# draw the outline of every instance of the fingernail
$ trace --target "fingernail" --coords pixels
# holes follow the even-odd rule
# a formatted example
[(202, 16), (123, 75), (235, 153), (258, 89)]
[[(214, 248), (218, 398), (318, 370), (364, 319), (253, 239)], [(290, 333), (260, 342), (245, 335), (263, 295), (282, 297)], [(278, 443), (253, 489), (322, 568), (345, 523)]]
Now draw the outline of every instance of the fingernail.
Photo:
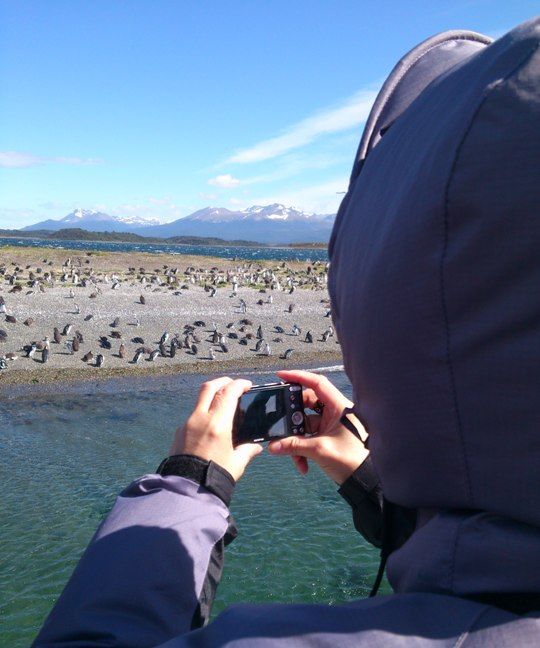
[(271, 445), (271, 451), (275, 453), (280, 453), (278, 452), (282, 451), (283, 447), (282, 443), (278, 441)]

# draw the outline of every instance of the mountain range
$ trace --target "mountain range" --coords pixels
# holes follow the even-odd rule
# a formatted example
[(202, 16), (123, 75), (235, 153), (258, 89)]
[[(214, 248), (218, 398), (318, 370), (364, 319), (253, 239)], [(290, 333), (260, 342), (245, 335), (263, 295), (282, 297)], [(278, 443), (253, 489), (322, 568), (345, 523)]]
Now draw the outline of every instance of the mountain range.
[(101, 231), (128, 232), (144, 236), (165, 238), (177, 236), (218, 237), (227, 240), (244, 239), (268, 243), (328, 242), (335, 215), (323, 215), (311, 214), (275, 203), (267, 206), (253, 206), (246, 209), (233, 211), (222, 207), (206, 207), (187, 216), (168, 223), (161, 223), (156, 219), (122, 216), (114, 216), (94, 210), (79, 209), (58, 220), (50, 219), (22, 228), (27, 231), (44, 230), (55, 231), (68, 228), (80, 228), (90, 231)]

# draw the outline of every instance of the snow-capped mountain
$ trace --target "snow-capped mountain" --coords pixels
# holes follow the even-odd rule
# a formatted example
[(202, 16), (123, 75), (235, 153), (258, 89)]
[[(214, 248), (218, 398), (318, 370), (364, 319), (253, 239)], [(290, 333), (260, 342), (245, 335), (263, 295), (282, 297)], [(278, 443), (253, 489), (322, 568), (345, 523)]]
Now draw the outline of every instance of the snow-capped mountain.
[(207, 207), (172, 222), (160, 224), (157, 219), (122, 216), (113, 216), (93, 210), (77, 209), (60, 220), (45, 220), (23, 229), (30, 230), (46, 229), (56, 231), (60, 229), (75, 227), (91, 231), (107, 231), (130, 232), (146, 236), (169, 238), (175, 236), (219, 237), (228, 240), (242, 239), (269, 243), (325, 242), (329, 239), (335, 215), (311, 214), (276, 203), (265, 206), (258, 205), (236, 211), (221, 207)]
[(91, 231), (131, 231), (135, 228), (140, 228), (153, 226), (161, 224), (159, 220), (155, 218), (144, 218), (136, 216), (114, 216), (95, 210), (90, 210), (78, 208), (66, 216), (58, 220), (50, 219), (39, 222), (23, 229), (29, 230), (46, 229), (55, 231), (60, 229), (76, 227)]
[(207, 207), (173, 222), (147, 228), (144, 232), (139, 230), (137, 233), (161, 237), (186, 236), (218, 237), (227, 240), (241, 239), (271, 243), (325, 242), (329, 239), (335, 215), (324, 215), (310, 214), (278, 203), (265, 206), (253, 206), (246, 209), (233, 211), (222, 207)]
[(293, 221), (316, 220), (325, 217), (314, 214), (310, 214), (291, 207), (286, 207), (281, 204), (275, 203), (275, 204), (264, 206), (252, 206), (246, 209), (233, 211), (226, 208), (218, 207), (208, 207), (200, 210), (186, 217), (186, 219), (193, 221), (198, 221), (219, 223), (243, 220), (259, 221), (270, 220)]

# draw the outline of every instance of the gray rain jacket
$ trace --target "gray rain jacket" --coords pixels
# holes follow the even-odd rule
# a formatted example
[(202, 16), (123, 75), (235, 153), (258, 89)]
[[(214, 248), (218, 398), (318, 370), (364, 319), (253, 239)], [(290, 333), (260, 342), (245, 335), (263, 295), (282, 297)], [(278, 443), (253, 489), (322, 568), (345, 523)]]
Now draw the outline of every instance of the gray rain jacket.
[(449, 32), (425, 41), (400, 61), (383, 87), (366, 126), (347, 193), (339, 210), (330, 245), (332, 311), (355, 395), (355, 410), (369, 432), (370, 453), (387, 501), (417, 511), (416, 528), (406, 542), (389, 556), (387, 574), (395, 594), (341, 605), (234, 605), (205, 628), (194, 629), (207, 615), (213, 585), (220, 579), (220, 556), (232, 530), (221, 471), (210, 463), (196, 478), (148, 475), (127, 487), (93, 539), (37, 639), (36, 646), (365, 646), (540, 646), (540, 154), (540, 20), (529, 21), (495, 42), (470, 32)]

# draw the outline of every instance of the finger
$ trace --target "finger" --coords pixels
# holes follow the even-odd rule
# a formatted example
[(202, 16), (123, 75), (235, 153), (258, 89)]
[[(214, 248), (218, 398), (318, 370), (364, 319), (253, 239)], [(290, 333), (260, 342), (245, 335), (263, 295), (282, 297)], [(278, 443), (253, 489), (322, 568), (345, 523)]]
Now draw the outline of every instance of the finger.
[(245, 379), (236, 379), (231, 381), (218, 389), (215, 393), (211, 404), (208, 411), (217, 415), (230, 416), (231, 421), (237, 406), (239, 398), (252, 386), (252, 382)]
[[(277, 372), (278, 376), (288, 381), (292, 381), (300, 383), (304, 387), (313, 389), (317, 397), (323, 402), (331, 402), (340, 399), (348, 400), (343, 395), (330, 381), (327, 377), (323, 375), (301, 370), (284, 370)], [(348, 401), (350, 404), (352, 407), (352, 402)]]
[(263, 446), (259, 444), (246, 443), (240, 445), (235, 448), (234, 453), (237, 459), (242, 463), (243, 467), (247, 466), (249, 462), (263, 451)]
[(317, 402), (320, 402), (318, 398), (313, 389), (309, 388), (305, 388), (302, 392), (303, 403), (305, 407), (312, 409), (316, 406)]
[(195, 407), (196, 410), (208, 412), (210, 406), (217, 391), (233, 380), (229, 377), (224, 376), (210, 381), (205, 382), (201, 385)]
[(315, 436), (319, 432), (322, 420), (321, 416), (317, 414), (309, 414), (305, 416), (305, 421), (308, 433)]
[(319, 438), (313, 438), (296, 436), (292, 436), (281, 440), (272, 442), (268, 445), (268, 449), (271, 454), (280, 455), (295, 455), (315, 460), (318, 456)]
[(297, 469), (300, 474), (305, 475), (308, 471), (309, 468), (307, 458), (294, 455), (292, 457), (293, 462), (295, 465)]

